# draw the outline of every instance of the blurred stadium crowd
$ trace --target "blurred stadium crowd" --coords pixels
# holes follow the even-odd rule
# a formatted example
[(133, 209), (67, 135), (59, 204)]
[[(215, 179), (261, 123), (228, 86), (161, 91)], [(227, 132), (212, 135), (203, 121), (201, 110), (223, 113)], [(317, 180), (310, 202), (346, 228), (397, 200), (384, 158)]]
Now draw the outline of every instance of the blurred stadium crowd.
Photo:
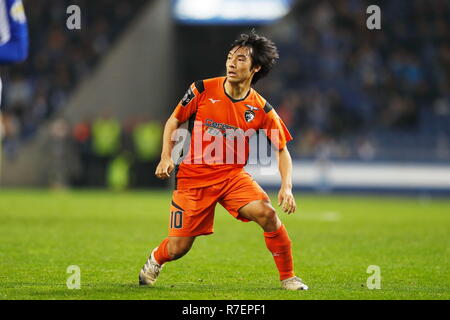
[[(65, 0), (24, 0), (24, 5), (29, 26), (30, 44), (30, 50), (28, 60), (22, 64), (2, 69), (2, 77), (4, 85), (4, 97), (2, 106), (5, 135), (3, 145), (6, 156), (13, 157), (20, 143), (34, 135), (41, 124), (52, 117), (61, 108), (65, 105), (73, 89), (91, 73), (104, 53), (108, 51), (113, 43), (142, 6), (148, 0), (135, 0), (131, 1), (121, 0), (98, 0), (94, 1), (80, 0), (73, 1)], [(67, 19), (66, 8), (73, 4), (79, 5), (82, 9), (82, 23), (83, 27), (80, 32), (71, 32), (64, 28)]]
[[(280, 61), (268, 79), (260, 82), (257, 87), (269, 100), (297, 138), (291, 148), (293, 155), (299, 159), (318, 158), (356, 160), (387, 160), (450, 161), (450, 2), (445, 0), (378, 1), (382, 10), (382, 30), (370, 30), (366, 29), (366, 9), (371, 1), (337, 0), (333, 1), (298, 1), (289, 15), (274, 26), (266, 27), (280, 51)], [(65, 25), (65, 9), (73, 2), (66, 0), (24, 0), (25, 8), (30, 27), (30, 56), (26, 63), (2, 70), (2, 77), (5, 85), (3, 105), (5, 136), (2, 146), (7, 157), (13, 158), (19, 144), (33, 136), (40, 125), (54, 116), (59, 109), (64, 107), (73, 89), (91, 73), (97, 63), (147, 0), (118, 0), (74, 1), (83, 7), (83, 24), (89, 32), (67, 32), (59, 26)], [(82, 159), (101, 157), (92, 146), (95, 122), (105, 118), (99, 114), (99, 118), (71, 125), (61, 119), (55, 120), (54, 137), (64, 132), (65, 140), (68, 136)], [(125, 140), (130, 140), (136, 127), (114, 119)], [(97, 159), (97, 165), (105, 167), (105, 163)], [(121, 143), (120, 149), (127, 150), (126, 143)], [(89, 153), (85, 144), (83, 139), (89, 142)]]
[(355, 159), (449, 161), (450, 154), (450, 2), (444, 0), (380, 1), (382, 30), (368, 30), (366, 26), (366, 9), (371, 1), (340, 0), (336, 1), (305, 1), (296, 6), (295, 11), (274, 30), (274, 39), (279, 47), (281, 56), (279, 64), (268, 82), (261, 81), (261, 88), (277, 107), (277, 111), (299, 138), (295, 153), (302, 158), (324, 156), (339, 159)]
[(78, 187), (108, 187), (119, 190), (132, 186), (137, 188), (160, 187), (165, 183), (160, 181), (153, 175), (158, 162), (161, 148), (162, 124), (145, 115), (127, 118), (122, 122), (104, 110), (102, 115), (96, 119), (83, 121), (71, 126), (64, 118), (57, 118), (51, 123), (49, 137), (43, 150), (48, 156), (52, 169), (48, 178), (49, 183), (55, 187), (66, 187), (70, 185)]

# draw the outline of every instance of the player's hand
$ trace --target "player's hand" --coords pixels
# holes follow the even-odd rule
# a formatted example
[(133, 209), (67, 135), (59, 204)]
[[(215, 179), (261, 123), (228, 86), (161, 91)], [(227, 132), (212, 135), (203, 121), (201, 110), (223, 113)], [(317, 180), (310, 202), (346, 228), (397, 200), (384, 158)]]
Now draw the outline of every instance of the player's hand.
[(168, 158), (161, 158), (161, 160), (156, 169), (155, 174), (159, 179), (168, 179), (170, 176), (170, 174), (173, 170), (175, 166), (173, 161), (170, 157)]
[(283, 211), (289, 214), (294, 213), (296, 210), (296, 204), (294, 196), (293, 196), (291, 188), (283, 187), (279, 190), (278, 197), (278, 206), (281, 206)]

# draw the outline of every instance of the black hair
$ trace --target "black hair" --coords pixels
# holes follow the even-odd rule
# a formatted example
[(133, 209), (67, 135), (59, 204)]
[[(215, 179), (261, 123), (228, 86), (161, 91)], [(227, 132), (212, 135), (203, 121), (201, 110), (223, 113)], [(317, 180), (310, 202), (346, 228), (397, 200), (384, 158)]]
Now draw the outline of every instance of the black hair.
[(270, 40), (265, 37), (258, 35), (253, 28), (249, 34), (241, 34), (238, 39), (234, 40), (231, 45), (231, 49), (235, 47), (248, 47), (249, 49), (252, 60), (252, 64), (251, 68), (257, 66), (261, 67), (259, 71), (255, 73), (252, 80), (252, 84), (254, 84), (260, 79), (264, 77), (268, 74), (275, 64), (279, 56), (278, 50), (274, 43)]

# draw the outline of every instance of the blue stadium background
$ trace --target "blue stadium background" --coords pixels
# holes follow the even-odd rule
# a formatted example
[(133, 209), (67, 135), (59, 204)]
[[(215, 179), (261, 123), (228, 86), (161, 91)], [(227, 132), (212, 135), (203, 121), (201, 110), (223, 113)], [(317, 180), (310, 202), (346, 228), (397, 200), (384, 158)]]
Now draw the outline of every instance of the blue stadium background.
[[(248, 31), (254, 26), (258, 32), (273, 39), (280, 51), (280, 60), (271, 74), (257, 85), (257, 90), (270, 101), (296, 138), (289, 146), (293, 159), (304, 161), (328, 160), (334, 163), (345, 162), (372, 164), (380, 163), (438, 165), (448, 171), (450, 162), (450, 2), (443, 0), (419, 0), (365, 1), (361, 0), (313, 1), (289, 1), (289, 13), (277, 21), (262, 23), (193, 24), (176, 21), (172, 6), (165, 18), (170, 24), (172, 49), (166, 63), (174, 68), (167, 104), (154, 106), (152, 110), (131, 111), (125, 116), (103, 106), (92, 106), (89, 113), (74, 117), (65, 117), (65, 110), (82, 84), (89, 80), (107, 59), (110, 52), (128, 37), (127, 33), (158, 1), (134, 0), (98, 1), (24, 0), (30, 31), (30, 56), (26, 62), (12, 67), (2, 67), (1, 74), (4, 83), (3, 102), (3, 171), (14, 165), (27, 145), (33, 144), (39, 132), (48, 127), (50, 146), (46, 155), (58, 172), (30, 184), (62, 186), (107, 186), (109, 165), (121, 154), (128, 166), (130, 177), (128, 187), (164, 186), (150, 176), (158, 159), (155, 153), (139, 162), (136, 153), (135, 129), (145, 121), (161, 126), (188, 86), (194, 80), (222, 75), (227, 47), (239, 33)], [(97, 155), (92, 145), (95, 121), (101, 118), (114, 119), (119, 125), (118, 146), (106, 155)], [(82, 14), (82, 29), (74, 32), (65, 28), (66, 9), (69, 4), (79, 4)], [(368, 30), (366, 26), (366, 7), (375, 3), (381, 8), (382, 30)], [(150, 35), (141, 41), (154, 49), (159, 46)], [(5, 185), (16, 185), (14, 178), (6, 179)], [(134, 78), (125, 78), (125, 82), (133, 82)]]

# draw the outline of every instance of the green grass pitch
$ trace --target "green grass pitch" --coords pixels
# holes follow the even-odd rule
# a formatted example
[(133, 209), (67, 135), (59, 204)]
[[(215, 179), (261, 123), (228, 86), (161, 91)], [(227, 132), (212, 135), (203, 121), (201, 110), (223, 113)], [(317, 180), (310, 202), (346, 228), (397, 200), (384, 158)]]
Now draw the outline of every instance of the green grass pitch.
[[(191, 251), (182, 259), (166, 264), (155, 287), (138, 287), (138, 273), (150, 251), (167, 235), (168, 213), (170, 193), (165, 191), (113, 193), (102, 191), (71, 191), (63, 192), (20, 190), (2, 190), (0, 194), (0, 299), (219, 299), (280, 300), (297, 299), (450, 299), (450, 200), (367, 196), (363, 197), (297, 194), (298, 211), (289, 217), (277, 207), (272, 194), (272, 200), (291, 237), (296, 272), (310, 287), (309, 291), (289, 292), (281, 290), (274, 262), (265, 246), (262, 231), (255, 223), (243, 223), (234, 219), (219, 204), (216, 210), (214, 235), (198, 237)], [(78, 265), (81, 271), (81, 290), (69, 290), (66, 285), (69, 265)], [(381, 289), (369, 290), (366, 285), (368, 276), (367, 267), (375, 264), (381, 269)]]

